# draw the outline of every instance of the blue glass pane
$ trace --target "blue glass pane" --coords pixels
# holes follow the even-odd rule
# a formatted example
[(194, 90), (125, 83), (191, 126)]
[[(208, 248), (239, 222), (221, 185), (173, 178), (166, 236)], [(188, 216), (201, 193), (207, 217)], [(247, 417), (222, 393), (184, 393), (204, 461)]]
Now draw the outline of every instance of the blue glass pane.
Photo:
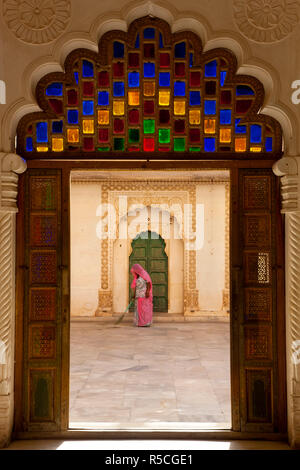
[(244, 125), (239, 125), (240, 119), (236, 119), (235, 122), (235, 133), (242, 134), (246, 133), (246, 126)]
[(52, 133), (62, 133), (63, 131), (63, 121), (56, 121), (52, 122)]
[(144, 31), (144, 39), (154, 39), (155, 37), (155, 29), (153, 28), (145, 28)]
[(79, 73), (78, 72), (74, 72), (74, 77), (77, 84), (79, 83)]
[(114, 58), (123, 58), (124, 56), (124, 44), (117, 41), (116, 40), (113, 44), (113, 50)]
[(136, 39), (135, 44), (135, 48), (138, 49), (139, 49), (140, 45), (140, 36), (138, 33)]
[(185, 82), (177, 81), (175, 81), (174, 84), (174, 96), (185, 96), (186, 91), (185, 90)]
[(185, 58), (186, 54), (186, 43), (184, 42), (182, 42), (175, 45), (175, 58)]
[(51, 83), (46, 89), (46, 95), (49, 96), (62, 96), (63, 92), (63, 84), (61, 83)]
[(33, 151), (33, 141), (32, 137), (27, 137), (26, 140), (26, 151)]
[(216, 100), (205, 100), (204, 107), (204, 111), (206, 115), (215, 115), (216, 113)]
[(40, 122), (36, 124), (36, 141), (39, 143), (43, 143), (48, 142), (48, 126), (47, 122)]
[(78, 124), (78, 110), (68, 110), (68, 123), (71, 124)]
[(205, 65), (205, 77), (216, 77), (217, 73), (217, 62), (218, 61), (214, 60), (206, 64)]
[(262, 129), (260, 125), (251, 125), (250, 128), (250, 142), (253, 143), (261, 143), (262, 137)]
[(85, 78), (93, 77), (94, 75), (94, 68), (92, 63), (86, 60), (83, 60), (82, 67), (82, 76)]
[(99, 92), (98, 93), (98, 105), (106, 106), (109, 105), (109, 92), (103, 91)]
[(232, 112), (229, 108), (228, 110), (220, 110), (220, 124), (231, 124), (231, 118)]
[(208, 137), (206, 138), (204, 138), (204, 150), (207, 152), (211, 152), (215, 151), (216, 146), (215, 139), (216, 138)]
[(93, 115), (94, 113), (94, 101), (90, 100), (84, 100), (82, 105), (83, 107), (83, 115)]
[(237, 85), (236, 90), (236, 94), (237, 96), (254, 95), (254, 91), (249, 86), (245, 85)]
[(124, 96), (124, 82), (114, 82), (113, 85), (113, 93), (115, 97), (120, 97)]
[(144, 63), (144, 77), (147, 78), (151, 78), (155, 77), (155, 64), (153, 63)]
[(222, 88), (224, 85), (227, 73), (226, 71), (221, 71), (220, 74), (220, 82)]
[(168, 72), (163, 72), (159, 73), (159, 86), (170, 86), (170, 73)]
[(201, 104), (201, 100), (200, 91), (190, 91), (190, 105), (199, 105)]
[(265, 142), (265, 148), (267, 152), (272, 152), (273, 148), (273, 138), (271, 137), (266, 137)]
[(163, 42), (163, 38), (161, 33), (159, 33), (159, 48), (163, 48), (164, 47)]
[(190, 67), (194, 66), (193, 65), (193, 53), (190, 53), (190, 57), (189, 62)]
[(131, 87), (138, 87), (139, 85), (140, 78), (139, 77), (139, 72), (131, 72), (129, 73), (128, 74), (128, 86)]

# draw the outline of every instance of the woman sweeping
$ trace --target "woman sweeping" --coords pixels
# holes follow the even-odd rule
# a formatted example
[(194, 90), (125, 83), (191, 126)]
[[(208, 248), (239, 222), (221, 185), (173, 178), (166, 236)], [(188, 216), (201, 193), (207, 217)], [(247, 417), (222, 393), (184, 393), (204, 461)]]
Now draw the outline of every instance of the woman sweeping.
[(153, 306), (152, 283), (150, 275), (147, 272), (142, 266), (138, 264), (134, 264), (131, 269), (131, 273), (133, 274), (134, 278), (131, 287), (134, 292), (133, 294), (135, 302), (134, 318), (134, 322), (136, 326), (149, 326), (152, 324)]

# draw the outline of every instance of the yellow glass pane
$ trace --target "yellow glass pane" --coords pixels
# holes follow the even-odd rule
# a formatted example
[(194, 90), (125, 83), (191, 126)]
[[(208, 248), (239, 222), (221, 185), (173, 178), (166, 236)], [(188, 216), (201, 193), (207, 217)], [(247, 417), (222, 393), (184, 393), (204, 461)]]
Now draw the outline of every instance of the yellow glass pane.
[(124, 101), (113, 101), (113, 115), (118, 116), (120, 116), (124, 115), (124, 109), (125, 109), (124, 105)]
[(253, 152), (257, 152), (255, 153), (260, 152), (262, 151), (261, 147), (250, 147), (250, 151)]
[(235, 151), (238, 152), (245, 152), (246, 150), (247, 142), (246, 138), (236, 138), (235, 141)]
[(63, 143), (63, 139), (61, 138), (52, 138), (52, 150), (55, 152), (59, 152), (63, 151), (64, 147)]
[(93, 134), (94, 132), (94, 120), (89, 119), (85, 119), (82, 121), (83, 125), (83, 133), (86, 134)]
[(132, 92), (128, 92), (128, 104), (131, 106), (138, 106), (140, 101), (139, 92), (137, 91), (130, 91)]
[(220, 143), (230, 143), (231, 141), (231, 129), (227, 128), (221, 129), (220, 130)]
[(155, 83), (154, 81), (150, 81), (148, 82), (144, 82), (144, 96), (154, 96), (155, 94)]
[(42, 146), (38, 146), (37, 149), (38, 152), (46, 152), (48, 151), (48, 147), (46, 146), (47, 147)]
[(201, 119), (200, 110), (190, 110), (189, 113), (189, 123), (192, 125), (199, 125)]
[(67, 129), (67, 139), (69, 143), (78, 143), (79, 141), (79, 129), (75, 128), (71, 128)]
[(174, 101), (174, 114), (177, 115), (185, 115), (185, 101)]
[(204, 122), (204, 132), (207, 134), (215, 134), (216, 124), (216, 120), (214, 119), (205, 119)]
[(170, 102), (170, 91), (159, 91), (159, 105), (162, 106), (169, 106)]
[(109, 111), (107, 110), (98, 110), (98, 124), (101, 125), (108, 125), (109, 123)]

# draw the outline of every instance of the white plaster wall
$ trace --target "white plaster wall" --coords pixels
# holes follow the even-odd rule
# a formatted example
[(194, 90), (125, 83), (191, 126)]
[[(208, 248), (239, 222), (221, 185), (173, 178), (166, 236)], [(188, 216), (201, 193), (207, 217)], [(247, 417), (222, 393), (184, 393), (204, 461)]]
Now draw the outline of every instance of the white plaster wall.
[(197, 186), (196, 195), (196, 203), (204, 205), (204, 243), (202, 249), (197, 251), (197, 258), (196, 265), (197, 269), (196, 284), (199, 291), (199, 311), (215, 311), (217, 312), (222, 310), (223, 294), (223, 290), (225, 286), (225, 185), (221, 184), (202, 184)]
[(100, 271), (101, 251), (100, 241), (96, 234), (96, 226), (99, 219), (96, 216), (96, 210), (101, 201), (101, 193), (99, 184), (95, 183), (83, 184), (72, 183), (71, 186), (71, 316), (94, 316), (96, 310), (98, 305), (98, 291), (100, 287)]

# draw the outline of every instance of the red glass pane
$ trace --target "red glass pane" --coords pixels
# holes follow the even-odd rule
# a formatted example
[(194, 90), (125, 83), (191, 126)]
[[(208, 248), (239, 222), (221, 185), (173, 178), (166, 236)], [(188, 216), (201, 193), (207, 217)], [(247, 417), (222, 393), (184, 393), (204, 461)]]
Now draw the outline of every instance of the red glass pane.
[(114, 120), (114, 132), (117, 133), (124, 133), (124, 120), (117, 118), (115, 119)]
[(137, 53), (129, 53), (128, 56), (128, 64), (130, 68), (134, 68), (139, 67), (139, 54)]
[(175, 63), (175, 76), (180, 77), (185, 76), (185, 63), (178, 62), (180, 63)]
[(159, 120), (160, 124), (168, 124), (170, 121), (170, 112), (167, 110), (160, 110), (159, 113)]
[(68, 90), (67, 95), (67, 99), (68, 105), (73, 106), (77, 105), (78, 103), (78, 98), (77, 91), (73, 89), (72, 90)]
[(169, 53), (160, 53), (160, 67), (169, 67), (170, 65), (170, 57)]
[(212, 96), (216, 94), (216, 81), (206, 81), (205, 84), (205, 94), (208, 95)]
[(144, 104), (144, 111), (145, 115), (153, 115), (154, 113), (154, 101), (145, 101)]
[(131, 152), (136, 152), (140, 151), (139, 147), (130, 147), (127, 149)]
[(99, 129), (99, 140), (100, 144), (102, 142), (108, 142), (109, 138), (109, 131), (106, 127), (105, 129)]
[(195, 87), (200, 86), (201, 76), (200, 72), (191, 72), (190, 75), (190, 86)]
[(185, 120), (175, 120), (174, 123), (174, 132), (177, 133), (184, 133), (185, 131)]
[(144, 57), (147, 58), (154, 58), (155, 54), (155, 49), (154, 44), (144, 44)]
[(243, 114), (247, 112), (250, 108), (253, 102), (253, 100), (237, 100), (236, 103), (236, 112), (239, 113)]
[(225, 91), (221, 91), (220, 100), (220, 104), (223, 105), (227, 105), (231, 104), (232, 98), (231, 91), (229, 90), (223, 90)]
[(108, 72), (104, 71), (100, 72), (99, 73), (98, 78), (98, 82), (100, 87), (108, 87), (109, 85), (109, 76)]
[(118, 62), (113, 64), (113, 76), (116, 77), (123, 77), (124, 75), (124, 64), (122, 62)]
[(56, 114), (63, 114), (63, 102), (61, 100), (53, 99), (49, 99), (49, 103), (51, 107)]
[(144, 151), (154, 151), (155, 147), (155, 142), (154, 138), (144, 138)]
[(167, 152), (171, 150), (170, 147), (159, 147), (159, 151), (162, 152)]
[(94, 141), (92, 137), (85, 137), (83, 140), (83, 147), (85, 151), (93, 151), (94, 149)]
[(132, 124), (138, 124), (139, 122), (139, 110), (133, 109), (129, 111), (129, 123)]
[[(83, 95), (86, 96), (93, 96), (94, 94), (94, 83), (90, 81), (91, 82), (83, 82)], [(70, 91), (72, 91), (71, 89)]]
[(200, 129), (190, 129), (190, 141), (191, 143), (200, 142)]
[(33, 132), (33, 126), (31, 125), (29, 125), (27, 131), (28, 134), (32, 134)]

